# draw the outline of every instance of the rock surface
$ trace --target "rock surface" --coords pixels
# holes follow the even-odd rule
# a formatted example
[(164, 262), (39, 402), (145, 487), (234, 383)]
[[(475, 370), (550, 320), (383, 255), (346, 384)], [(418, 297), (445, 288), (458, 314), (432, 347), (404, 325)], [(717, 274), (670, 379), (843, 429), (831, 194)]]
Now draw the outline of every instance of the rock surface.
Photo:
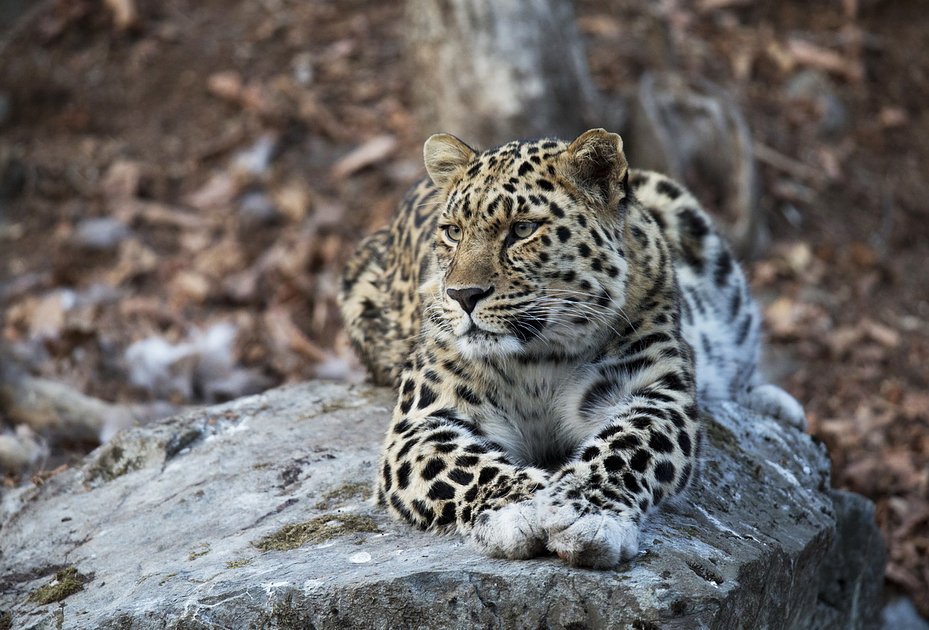
[(691, 491), (696, 508), (685, 502), (655, 514), (641, 536), (643, 554), (615, 571), (575, 570), (550, 557), (521, 562), (481, 558), (458, 537), (439, 537), (411, 530), (365, 500), (392, 405), (392, 393), (381, 389), (319, 382), (284, 388), (121, 433), (82, 464), (40, 485), (7, 492), (0, 507), (0, 627), (27, 628), (450, 628), (630, 627), (635, 628), (743, 628), (870, 627), (878, 622), (884, 550), (870, 504), (859, 496), (830, 491), (827, 454), (806, 435), (728, 404), (712, 409), (702, 478)]

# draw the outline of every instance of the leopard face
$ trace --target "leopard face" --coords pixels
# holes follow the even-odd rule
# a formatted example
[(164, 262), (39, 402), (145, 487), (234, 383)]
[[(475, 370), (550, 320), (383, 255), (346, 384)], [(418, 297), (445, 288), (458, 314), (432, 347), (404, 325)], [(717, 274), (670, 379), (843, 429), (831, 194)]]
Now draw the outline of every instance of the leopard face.
[(552, 140), (510, 144), (478, 154), (452, 136), (434, 136), (426, 146), (427, 168), (445, 199), (437, 220), (434, 242), (435, 263), (424, 310), (425, 316), (465, 357), (512, 355), (560, 354), (568, 356), (586, 351), (611, 333), (625, 300), (625, 286), (628, 267), (623, 248), (623, 228), (626, 166), (618, 136), (604, 132), (591, 138), (586, 134), (570, 145)]

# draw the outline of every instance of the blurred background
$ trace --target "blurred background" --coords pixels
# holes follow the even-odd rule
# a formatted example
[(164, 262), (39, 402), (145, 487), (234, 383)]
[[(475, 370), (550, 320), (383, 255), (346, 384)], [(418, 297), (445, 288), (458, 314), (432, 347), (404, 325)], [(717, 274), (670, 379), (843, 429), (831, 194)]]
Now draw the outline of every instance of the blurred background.
[(810, 432), (830, 448), (835, 485), (870, 496), (890, 548), (887, 592), (907, 594), (929, 616), (929, 142), (929, 51), (924, 2), (917, 0), (543, 0), (491, 3), (460, 0), (411, 0), (395, 3), (355, 0), (0, 0), (0, 476), (4, 487), (43, 482), (123, 427), (156, 419), (188, 406), (217, 402), (310, 378), (364, 380), (341, 327), (336, 302), (340, 271), (361, 236), (386, 222), (406, 187), (422, 175), (421, 144), (430, 133), (449, 130), (479, 148), (518, 137), (570, 134), (601, 125), (623, 133), (631, 165), (664, 169), (687, 182), (734, 239), (764, 308), (770, 344), (768, 372), (806, 406)]

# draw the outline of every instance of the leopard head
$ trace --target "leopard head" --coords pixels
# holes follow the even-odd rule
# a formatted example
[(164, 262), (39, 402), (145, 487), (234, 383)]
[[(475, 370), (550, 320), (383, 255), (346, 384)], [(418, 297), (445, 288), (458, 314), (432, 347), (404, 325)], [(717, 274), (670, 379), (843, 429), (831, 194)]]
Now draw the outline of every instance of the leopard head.
[(521, 354), (579, 354), (599, 345), (614, 327), (624, 302), (627, 267), (622, 237), (625, 209), (629, 201), (628, 170), (620, 136), (599, 128), (586, 132), (570, 143), (549, 139), (527, 142), (514, 142), (480, 153), (448, 133), (431, 136), (424, 145), (425, 166), (442, 199), (434, 240), (435, 262), (425, 305), (425, 316), (439, 333), (447, 336), (467, 358)]

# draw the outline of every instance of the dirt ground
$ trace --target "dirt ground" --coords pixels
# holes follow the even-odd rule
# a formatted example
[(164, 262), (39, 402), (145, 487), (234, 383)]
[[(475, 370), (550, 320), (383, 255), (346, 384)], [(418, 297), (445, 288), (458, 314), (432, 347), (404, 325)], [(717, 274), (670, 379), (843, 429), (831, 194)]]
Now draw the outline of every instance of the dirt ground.
[[(420, 143), (433, 130), (417, 129), (410, 104), (411, 75), (404, 63), (401, 4), (357, 0), (334, 2), (190, 0), (138, 3), (139, 14), (119, 14), (131, 1), (61, 0), (37, 3), (24, 19), (0, 0), (0, 97), (0, 337), (32, 371), (109, 401), (129, 404), (163, 399), (177, 405), (206, 403), (312, 377), (363, 379), (348, 350), (335, 303), (339, 271), (362, 234), (384, 222), (408, 184), (420, 175)], [(849, 0), (816, 3), (755, 0), (576, 1), (595, 84), (615, 99), (645, 71), (672, 68), (722, 84), (742, 107), (755, 140), (770, 244), (746, 265), (765, 308), (775, 376), (806, 406), (811, 433), (830, 447), (835, 484), (871, 497), (890, 547), (887, 588), (907, 593), (929, 617), (929, 202), (929, 143), (929, 46), (921, 1)], [(38, 480), (95, 444), (56, 434)], [(7, 486), (26, 480), (9, 473)]]

